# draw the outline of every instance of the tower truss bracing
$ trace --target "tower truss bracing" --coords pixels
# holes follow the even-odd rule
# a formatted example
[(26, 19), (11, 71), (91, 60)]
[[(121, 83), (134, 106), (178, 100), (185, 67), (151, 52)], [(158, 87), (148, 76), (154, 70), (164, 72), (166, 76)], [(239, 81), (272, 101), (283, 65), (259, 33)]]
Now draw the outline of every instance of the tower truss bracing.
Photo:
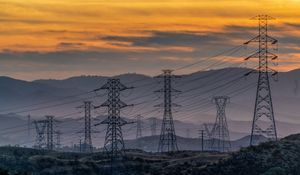
[(172, 70), (163, 70), (163, 75), (157, 77), (162, 79), (164, 84), (162, 89), (154, 92), (158, 92), (163, 93), (164, 97), (164, 101), (162, 105), (157, 105), (157, 107), (163, 107), (164, 109), (163, 119), (162, 124), (160, 137), (159, 142), (158, 151), (161, 152), (173, 152), (178, 151), (177, 141), (176, 136), (173, 119), (172, 112), (172, 107), (180, 106), (172, 102), (172, 96), (174, 93), (178, 93), (181, 91), (176, 90), (172, 87), (172, 83), (174, 79), (175, 78), (179, 78), (179, 76), (172, 75)]
[(125, 147), (123, 138), (122, 127), (123, 126), (133, 122), (128, 122), (123, 119), (120, 117), (120, 113), (121, 109), (130, 106), (120, 100), (120, 93), (125, 90), (130, 89), (132, 89), (132, 87), (127, 87), (120, 82), (120, 79), (108, 79), (107, 83), (99, 89), (107, 90), (108, 94), (108, 98), (106, 102), (99, 106), (102, 107), (107, 107), (108, 109), (108, 116), (105, 120), (100, 123), (102, 124), (106, 124), (107, 126), (104, 148), (106, 152), (110, 155), (113, 163), (115, 159), (116, 159), (120, 158), (124, 152)]
[[(275, 118), (274, 113), (272, 100), (271, 91), (269, 80), (269, 75), (270, 73), (273, 77), (277, 75), (277, 72), (269, 67), (269, 62), (278, 59), (276, 55), (270, 52), (269, 46), (277, 43), (277, 40), (271, 37), (268, 33), (268, 21), (273, 19), (275, 19), (267, 15), (259, 15), (253, 18), (254, 20), (258, 20), (258, 26), (259, 34), (255, 37), (249, 41), (244, 44), (248, 45), (250, 43), (254, 42), (258, 43), (258, 51), (246, 58), (245, 60), (252, 58), (257, 58), (259, 63), (258, 70), (257, 68), (258, 78), (256, 96), (255, 104), (254, 113), (251, 132), (250, 145), (256, 145), (261, 142), (263, 137), (275, 141), (277, 140), (277, 134)], [(269, 123), (266, 125), (265, 123)]]
[(213, 100), (216, 105), (217, 109), (217, 115), (216, 119), (212, 132), (212, 144), (211, 148), (214, 150), (221, 152), (231, 151), (230, 150), (231, 146), (230, 142), (230, 138), (229, 133), (227, 122), (225, 111), (226, 105), (229, 101), (229, 97), (225, 96), (216, 96), (218, 97), (214, 97)]
[(35, 128), (36, 132), (36, 136), (35, 145), (34, 147), (38, 149), (42, 149), (46, 146), (46, 142), (45, 137), (46, 133), (47, 121), (45, 120), (37, 120), (39, 121), (34, 121)]

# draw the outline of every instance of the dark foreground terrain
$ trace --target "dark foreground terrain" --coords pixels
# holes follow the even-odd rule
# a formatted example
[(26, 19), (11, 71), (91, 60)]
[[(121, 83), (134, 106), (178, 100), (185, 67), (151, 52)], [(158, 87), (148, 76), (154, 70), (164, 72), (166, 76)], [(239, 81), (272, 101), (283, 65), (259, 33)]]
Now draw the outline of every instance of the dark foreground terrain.
[[(119, 174), (134, 175), (217, 175), (296, 175), (300, 174), (300, 135), (291, 135), (279, 141), (278, 143), (272, 142), (265, 143), (258, 146), (245, 148), (238, 152), (227, 154), (208, 152), (203, 153), (199, 152), (185, 151), (177, 153), (173, 155), (148, 153), (132, 150), (128, 151), (121, 164), (114, 168)], [(6, 170), (11, 174), (59, 175), (61, 174), (66, 175), (70, 174), (79, 175), (90, 175), (99, 174), (103, 175), (110, 174), (110, 164), (105, 154), (101, 153), (88, 154), (72, 153), (65, 153), (41, 151), (32, 149), (9, 147), (2, 147), (0, 150), (0, 169)], [(2, 174), (6, 174), (4, 171)]]

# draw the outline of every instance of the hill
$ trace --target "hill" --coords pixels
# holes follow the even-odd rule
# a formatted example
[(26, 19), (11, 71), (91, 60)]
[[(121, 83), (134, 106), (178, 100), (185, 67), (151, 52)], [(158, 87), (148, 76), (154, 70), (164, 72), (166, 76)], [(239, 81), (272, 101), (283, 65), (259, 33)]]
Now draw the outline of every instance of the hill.
[[(8, 147), (0, 147), (0, 169), (8, 170), (12, 174), (25, 174), (48, 175), (95, 175), (100, 173), (102, 175), (111, 175), (110, 162), (105, 153), (84, 154), (82, 153), (69, 153), (53, 152), (42, 150), (38, 150), (26, 148)], [(136, 150), (127, 150), (126, 155), (122, 159), (122, 163), (117, 163), (115, 168), (118, 170), (118, 174), (123, 175), (131, 175), (154, 174), (160, 173), (163, 166), (170, 165), (174, 166), (184, 162), (193, 160), (197, 162), (197, 165), (204, 165), (213, 162), (217, 162), (220, 158), (224, 158), (228, 156), (227, 154), (213, 153), (185, 152), (179, 152), (175, 154), (167, 154), (147, 153)]]
[(220, 162), (202, 167), (186, 167), (180, 172), (190, 171), (189, 175), (190, 174), (213, 175), (230, 175), (234, 174), (243, 175), (296, 175), (300, 174), (300, 134), (289, 136), (283, 139), (278, 142), (269, 142), (261, 144), (258, 146), (254, 146), (242, 149), (238, 152), (232, 154), (229, 158), (221, 160)]
[[(159, 140), (159, 136), (149, 136), (147, 137), (143, 137), (138, 139), (130, 140), (125, 140), (125, 144), (127, 149), (141, 149), (147, 152), (157, 152), (157, 149)], [(201, 151), (202, 147), (201, 146), (201, 140), (198, 138), (186, 138), (178, 136), (177, 137), (177, 143), (179, 150), (192, 151)], [(244, 147), (248, 147), (250, 142), (250, 136), (246, 136), (239, 139), (231, 141), (231, 146), (230, 150), (232, 151), (236, 151)], [(209, 151), (211, 150), (211, 146), (212, 140), (209, 140), (205, 139), (203, 144), (204, 148), (205, 151)], [(258, 140), (263, 141), (267, 141), (266, 137), (260, 136), (261, 138)], [(217, 140), (215, 140), (216, 142), (217, 144)]]
[[(286, 137), (277, 142), (269, 142), (261, 144), (257, 146), (252, 146), (230, 154), (213, 152), (182, 151), (171, 154), (149, 153), (136, 150), (127, 150), (126, 155), (122, 157), (122, 161), (113, 165), (120, 175), (199, 175), (266, 175), (296, 175), (300, 173), (300, 134)], [(37, 150), (25, 148), (9, 147), (0, 147), (0, 169), (5, 169), (12, 173), (32, 173), (38, 175), (75, 175), (83, 174), (90, 175), (99, 174), (106, 175), (110, 174), (110, 162), (105, 153), (84, 154), (82, 153), (74, 153), (52, 152), (41, 150)]]
[[(84, 117), (77, 107), (83, 104), (83, 100), (92, 100), (95, 105), (101, 105), (106, 99), (106, 91), (75, 96), (102, 86), (109, 77), (97, 76), (82, 76), (78, 77), (73, 77), (63, 80), (46, 80), (26, 81), (18, 80), (7, 77), (0, 77), (0, 122), (0, 132), (3, 138), (0, 141), (0, 145), (5, 145), (9, 144), (13, 145), (22, 143), (29, 139), (31, 140), (31, 144), (25, 144), (30, 147), (34, 141), (34, 126), (32, 126), (31, 135), (28, 136), (26, 131), (27, 115), (31, 113), (32, 119), (38, 119), (42, 118), (46, 115), (53, 115), (62, 122), (57, 124), (58, 127), (63, 133), (62, 137), (68, 138), (67, 144), (74, 142), (78, 143), (78, 138), (72, 138), (76, 132), (82, 132), (83, 126), (83, 122), (76, 119)], [(253, 114), (257, 76), (254, 74), (246, 78), (241, 76), (250, 69), (238, 68), (226, 68), (226, 69), (202, 71), (191, 74), (185, 75), (174, 83), (174, 88), (181, 90), (181, 94), (176, 95), (173, 101), (182, 106), (174, 109), (173, 117), (175, 121), (176, 134), (182, 137), (198, 138), (198, 131), (203, 123), (214, 123), (216, 115), (216, 109), (215, 104), (211, 103), (212, 96), (228, 94), (231, 98), (231, 102), (226, 108), (226, 112), (231, 138), (233, 141), (249, 135)], [(163, 111), (153, 106), (162, 103), (162, 97), (152, 91), (162, 88), (162, 83), (155, 78), (143, 75), (135, 74), (126, 74), (117, 76), (125, 85), (137, 87), (135, 89), (122, 92), (121, 100), (129, 104), (135, 104), (135, 106), (122, 109), (121, 113), (122, 117), (133, 120), (136, 115), (140, 114), (144, 115), (143, 126), (144, 137), (150, 135), (151, 122), (146, 119), (153, 117), (158, 118), (157, 127), (157, 134), (159, 132)], [(278, 136), (281, 138), (291, 134), (300, 132), (300, 119), (297, 115), (300, 103), (299, 96), (300, 70), (279, 73), (279, 82), (271, 81), (273, 96), (273, 102), (275, 109), (275, 115), (277, 122)], [(125, 139), (135, 139), (135, 134), (134, 126), (124, 126), (124, 135)], [(105, 109), (98, 109), (93, 111), (92, 116), (106, 115)], [(25, 125), (16, 132), (12, 128), (8, 131), (5, 129), (14, 127), (17, 125)], [(95, 144), (99, 147), (103, 145), (102, 139), (95, 139)], [(242, 77), (236, 82), (229, 85), (223, 85), (232, 80), (238, 77)], [(97, 131), (101, 131), (105, 129), (104, 124), (93, 129)], [(105, 131), (96, 135), (95, 137), (104, 137)], [(236, 95), (232, 95), (232, 92), (241, 92)], [(18, 120), (16, 122), (13, 116), (17, 116)], [(190, 134), (186, 134), (189, 128)], [(64, 116), (71, 113), (73, 115)]]

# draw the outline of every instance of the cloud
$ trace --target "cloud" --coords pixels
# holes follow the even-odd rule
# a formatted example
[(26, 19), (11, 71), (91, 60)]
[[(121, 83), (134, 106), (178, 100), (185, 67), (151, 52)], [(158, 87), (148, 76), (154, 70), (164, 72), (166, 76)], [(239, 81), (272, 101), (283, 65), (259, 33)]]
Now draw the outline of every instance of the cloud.
[[(294, 15), (299, 9), (297, 5), (289, 6), (288, 10), (281, 10), (280, 3), (274, 3), (270, 0), (256, 1), (244, 0), (237, 2), (237, 0), (206, 1), (189, 0), (185, 1), (173, 0), (160, 1), (156, 0), (150, 1), (127, 0), (123, 1), (69, 0), (45, 0), (41, 1), (29, 0), (25, 2), (18, 0), (5, 0), (0, 2), (2, 9), (0, 13), (0, 22), (3, 26), (0, 30), (1, 39), (0, 44), (0, 73), (20, 76), (31, 73), (32, 78), (42, 72), (53, 72), (49, 76), (54, 79), (53, 71), (61, 72), (62, 77), (75, 72), (85, 74), (95, 73), (100, 74), (117, 74), (125, 72), (139, 72), (152, 75), (156, 73), (162, 68), (170, 68), (201, 60), (243, 43), (257, 35), (257, 21), (252, 21), (248, 19), (261, 11), (260, 4), (271, 4), (269, 13), (280, 17), (280, 22), (270, 24), (271, 35), (279, 39), (280, 53), (296, 54), (300, 52), (298, 46), (300, 39), (298, 17)], [(229, 64), (242, 59), (246, 53), (242, 50), (235, 54), (208, 60), (205, 64), (215, 61), (225, 60)], [(197, 71), (206, 65), (198, 65), (186, 71)], [(254, 49), (258, 45), (252, 44), (249, 49)], [(286, 64), (292, 64), (288, 60)]]
[(290, 27), (296, 28), (300, 28), (300, 23), (283, 23), (286, 25)]
[(12, 18), (0, 18), (0, 23), (24, 23), (33, 25), (40, 24), (61, 24), (72, 23), (76, 23), (74, 22), (60, 21), (56, 20), (58, 21), (52, 20), (46, 20), (30, 19), (24, 19), (20, 18), (16, 19)]
[(79, 50), (84, 48), (87, 46), (83, 43), (74, 43), (66, 42), (62, 42), (58, 44), (57, 47), (59, 50)]
[(138, 37), (134, 36), (107, 36), (100, 39), (111, 42), (116, 42), (114, 41), (123, 42), (127, 42), (132, 44), (132, 46), (139, 46), (143, 47), (158, 46), (162, 47), (167, 46), (174, 46), (195, 47), (200, 47), (204, 45), (224, 44), (228, 36), (225, 35), (221, 33), (203, 33), (203, 34), (188, 32), (172, 32), (153, 31), (153, 33), (149, 36)]

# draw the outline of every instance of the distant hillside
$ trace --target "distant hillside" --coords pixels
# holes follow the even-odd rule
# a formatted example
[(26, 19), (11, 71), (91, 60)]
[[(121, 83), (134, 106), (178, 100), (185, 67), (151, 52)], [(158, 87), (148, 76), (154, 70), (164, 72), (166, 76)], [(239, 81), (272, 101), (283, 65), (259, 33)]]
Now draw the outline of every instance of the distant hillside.
[[(173, 87), (183, 92), (175, 96), (173, 102), (181, 105), (181, 107), (174, 108), (173, 115), (175, 121), (176, 134), (182, 137), (188, 137), (187, 130), (190, 129), (190, 138), (198, 138), (198, 131), (203, 123), (214, 123), (216, 115), (216, 109), (215, 104), (211, 103), (211, 97), (218, 95), (228, 95), (232, 98), (226, 109), (226, 113), (232, 141), (250, 134), (255, 98), (255, 90), (258, 77), (254, 74), (247, 77), (242, 77), (250, 69), (238, 68), (226, 68), (226, 69), (202, 71), (184, 75), (174, 83)], [(84, 115), (75, 107), (81, 106), (84, 100), (92, 100), (95, 105), (101, 105), (107, 98), (106, 91), (102, 91), (95, 93), (90, 93), (78, 96), (73, 94), (82, 94), (86, 92), (102, 86), (106, 81), (108, 77), (98, 76), (82, 76), (78, 77), (73, 77), (63, 80), (37, 80), (31, 82), (13, 79), (8, 77), (0, 77), (0, 114), (16, 113), (22, 121), (8, 122), (4, 125), (0, 116), (0, 134), (1, 128), (13, 127), (17, 124), (26, 124), (26, 116), (31, 113), (32, 119), (42, 118), (46, 115), (52, 115), (56, 116), (58, 120), (66, 121), (66, 118), (80, 118)], [(136, 115), (141, 114), (144, 116), (143, 129), (145, 137), (150, 135), (150, 121), (147, 121), (148, 118), (155, 117), (159, 119), (157, 125), (157, 132), (160, 131), (163, 110), (153, 106), (163, 102), (162, 96), (152, 91), (162, 88), (162, 82), (155, 78), (143, 75), (135, 74), (126, 74), (117, 76), (123, 84), (137, 88), (121, 92), (121, 100), (129, 104), (135, 104), (135, 106), (122, 109), (121, 116), (132, 120)], [(300, 119), (298, 115), (300, 103), (300, 69), (288, 72), (280, 73), (278, 82), (271, 81), (273, 97), (273, 101), (277, 123), (278, 134), (280, 138), (291, 134), (300, 132)], [(65, 137), (70, 138), (71, 132), (78, 132), (78, 128), (82, 128), (82, 124), (71, 120), (73, 131), (68, 123), (59, 123), (61, 130), (65, 130)], [(8, 131), (3, 131), (2, 136), (7, 138), (0, 139), (0, 143), (11, 144), (17, 144), (12, 138), (20, 133), (13, 133), (13, 137)], [(125, 138), (130, 139), (135, 138), (135, 131), (134, 126), (124, 126)], [(101, 108), (93, 111), (93, 117), (106, 114), (106, 109)], [(22, 128), (18, 128), (21, 134), (20, 138), (27, 138), (26, 133), (20, 131), (26, 129), (26, 125)], [(95, 139), (97, 145), (104, 145), (100, 139)], [(106, 128), (104, 126), (99, 126), (94, 129), (100, 131)], [(232, 80), (240, 77), (238, 82), (227, 84)], [(78, 137), (67, 143), (78, 142)], [(95, 138), (99, 137), (103, 137), (103, 134), (96, 134)], [(233, 92), (239, 92), (233, 96)], [(66, 117), (65, 114), (73, 114)], [(33, 142), (34, 138), (30, 136)], [(35, 133), (33, 129), (31, 133)]]
[[(158, 144), (159, 140), (159, 136), (148, 136), (150, 137), (145, 137), (135, 140), (126, 140), (125, 143), (127, 149), (141, 149), (148, 152), (157, 152)], [(198, 138), (191, 138), (177, 137), (177, 143), (179, 150), (192, 151), (201, 151), (201, 140)], [(250, 136), (246, 136), (242, 138), (239, 138), (241, 139), (231, 141), (231, 151), (236, 151), (244, 147), (248, 147), (250, 142)], [(212, 140), (204, 140), (204, 150), (206, 151), (210, 151), (211, 149), (211, 144)], [(260, 136), (260, 141), (266, 141), (268, 140), (264, 137)]]

